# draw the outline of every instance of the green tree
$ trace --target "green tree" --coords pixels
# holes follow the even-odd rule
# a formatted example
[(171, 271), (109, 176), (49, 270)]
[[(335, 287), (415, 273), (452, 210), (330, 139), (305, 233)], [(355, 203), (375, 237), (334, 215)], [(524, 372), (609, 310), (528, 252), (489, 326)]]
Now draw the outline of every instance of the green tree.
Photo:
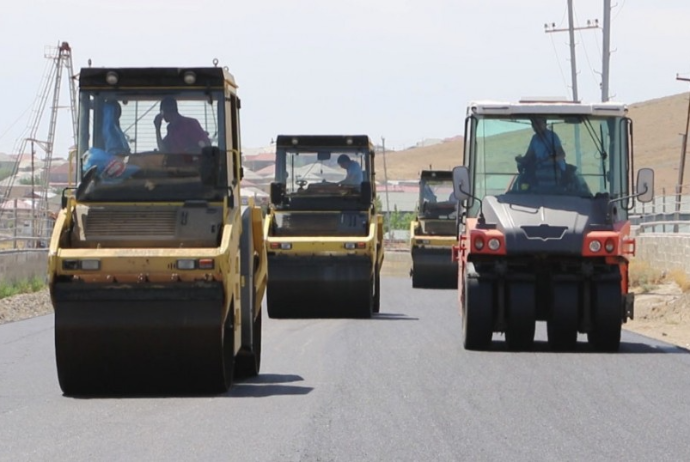
[(414, 219), (416, 214), (409, 212), (407, 213), (401, 212), (397, 209), (396, 205), (393, 212), (391, 212), (390, 221), (390, 225), (391, 229), (396, 230), (406, 230), (410, 228), (410, 224)]

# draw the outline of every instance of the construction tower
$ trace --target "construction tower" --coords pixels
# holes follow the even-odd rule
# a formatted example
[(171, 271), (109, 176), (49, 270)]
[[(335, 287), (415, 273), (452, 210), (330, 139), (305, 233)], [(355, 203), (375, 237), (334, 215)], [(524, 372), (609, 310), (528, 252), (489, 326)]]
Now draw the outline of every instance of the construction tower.
[[(50, 176), (54, 149), (55, 134), (64, 69), (66, 69), (69, 88), (70, 104), (70, 112), (72, 120), (72, 144), (76, 144), (77, 134), (77, 112), (75, 76), (72, 61), (72, 50), (67, 42), (62, 42), (56, 47), (46, 47), (45, 56), (48, 60), (41, 85), (34, 103), (29, 123), (22, 135), (15, 143), (14, 154), (18, 155), (12, 174), (1, 191), (3, 201), (9, 199), (16, 184), (20, 166), (24, 160), (31, 159), (32, 219), (32, 236), (37, 240), (33, 242), (40, 243), (50, 235), (51, 229), (49, 222), (50, 210), (48, 201)], [(39, 139), (38, 134), (48, 101), (51, 101), (50, 116), (47, 139)], [(74, 159), (70, 158), (70, 175), (68, 182), (73, 185), (75, 173)], [(36, 147), (40, 148), (44, 154), (43, 159), (35, 163)], [(0, 217), (4, 211), (0, 208)]]

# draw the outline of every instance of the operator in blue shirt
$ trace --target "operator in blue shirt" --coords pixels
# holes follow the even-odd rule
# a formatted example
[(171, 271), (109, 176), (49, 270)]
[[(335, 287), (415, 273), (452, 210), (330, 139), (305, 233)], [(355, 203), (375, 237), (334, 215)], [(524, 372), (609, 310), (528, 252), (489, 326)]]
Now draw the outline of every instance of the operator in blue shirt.
[(353, 186), (360, 186), (363, 180), (363, 173), (360, 165), (356, 162), (350, 159), (350, 158), (347, 154), (343, 154), (338, 157), (337, 162), (339, 166), (347, 171), (346, 177), (338, 183), (342, 185)]
[(522, 165), (534, 165), (539, 171), (548, 168), (552, 170), (555, 164), (561, 172), (565, 172), (566, 168), (565, 157), (565, 153), (561, 141), (556, 133), (547, 127), (547, 120), (543, 117), (533, 117), (531, 123), (533, 129), (535, 133), (532, 137), (525, 155), (516, 157), (516, 161)]

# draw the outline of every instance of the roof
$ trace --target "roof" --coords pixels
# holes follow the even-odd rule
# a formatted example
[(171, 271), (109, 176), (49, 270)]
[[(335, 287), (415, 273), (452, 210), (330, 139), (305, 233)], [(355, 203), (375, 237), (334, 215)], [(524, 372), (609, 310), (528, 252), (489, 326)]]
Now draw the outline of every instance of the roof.
[[(106, 68), (102, 67), (96, 68), (89, 67), (80, 69), (79, 78), (79, 84), (81, 88), (92, 87), (118, 89), (135, 87), (140, 88), (155, 88), (172, 87), (190, 89), (223, 88), (224, 82), (228, 82), (232, 87), (236, 87), (234, 76), (222, 67), (190, 67), (168, 68), (164, 67), (158, 68)], [(188, 80), (188, 75), (193, 75), (193, 82)]]
[(557, 102), (537, 101), (539, 102), (522, 102), (516, 103), (496, 101), (476, 101), (469, 104), (467, 110), (467, 115), (523, 115), (546, 114), (596, 115), (615, 116), (626, 116), (628, 107), (624, 104), (611, 102), (593, 103), (565, 102), (561, 101)]
[(339, 149), (346, 148), (369, 148), (373, 150), (373, 146), (367, 135), (278, 135), (276, 142), (276, 146), (283, 149), (292, 148), (311, 148), (315, 149), (322, 148), (335, 148)]

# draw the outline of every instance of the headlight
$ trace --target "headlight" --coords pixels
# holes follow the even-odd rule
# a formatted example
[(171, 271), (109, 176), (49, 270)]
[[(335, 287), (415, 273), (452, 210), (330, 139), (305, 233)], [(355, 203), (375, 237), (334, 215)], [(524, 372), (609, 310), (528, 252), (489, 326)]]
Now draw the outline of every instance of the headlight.
[(474, 246), (476, 250), (482, 250), (484, 247), (484, 239), (481, 237), (476, 237), (474, 241)]
[(119, 77), (117, 73), (113, 71), (110, 71), (106, 73), (106, 78), (105, 76), (106, 82), (110, 85), (115, 85), (119, 82)]
[(188, 71), (184, 73), (183, 78), (185, 83), (189, 85), (193, 85), (196, 81), (196, 76), (194, 72), (192, 71)]
[(91, 271), (95, 271), (100, 269), (100, 261), (98, 260), (82, 260), (81, 263), (81, 268), (82, 270)]
[(496, 238), (491, 238), (490, 240), (489, 238), (488, 245), (489, 249), (493, 251), (497, 251), (500, 247), (500, 240)]
[(191, 259), (179, 259), (181, 260), (177, 260), (176, 265), (178, 269), (185, 270), (191, 270), (195, 269), (196, 265), (196, 264), (195, 260)]
[(589, 244), (589, 250), (594, 253), (596, 253), (600, 251), (601, 249), (601, 242), (597, 240), (591, 240)]
[(615, 248), (615, 244), (613, 239), (610, 238), (606, 240), (605, 244), (605, 248), (606, 252), (611, 253), (613, 252)]

